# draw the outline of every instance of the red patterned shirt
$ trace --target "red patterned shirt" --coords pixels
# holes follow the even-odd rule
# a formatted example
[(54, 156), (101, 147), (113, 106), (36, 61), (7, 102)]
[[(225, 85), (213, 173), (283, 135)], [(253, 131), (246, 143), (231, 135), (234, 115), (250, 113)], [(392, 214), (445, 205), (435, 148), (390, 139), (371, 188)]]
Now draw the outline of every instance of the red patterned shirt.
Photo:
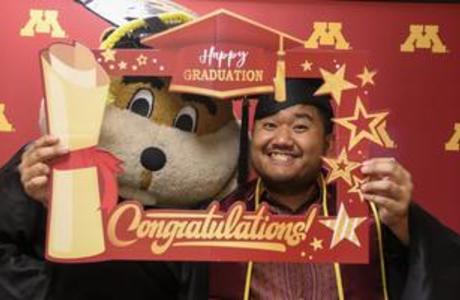
[[(336, 281), (333, 266), (332, 264), (316, 264), (294, 263), (254, 263), (251, 284), (251, 299), (288, 299), (327, 300), (338, 299)], [(269, 195), (263, 193), (261, 199), (270, 205), (270, 211), (275, 214), (299, 214), (306, 213), (312, 202), (308, 201), (298, 209), (294, 211), (270, 199)], [(315, 195), (315, 199), (318, 199), (318, 195)]]

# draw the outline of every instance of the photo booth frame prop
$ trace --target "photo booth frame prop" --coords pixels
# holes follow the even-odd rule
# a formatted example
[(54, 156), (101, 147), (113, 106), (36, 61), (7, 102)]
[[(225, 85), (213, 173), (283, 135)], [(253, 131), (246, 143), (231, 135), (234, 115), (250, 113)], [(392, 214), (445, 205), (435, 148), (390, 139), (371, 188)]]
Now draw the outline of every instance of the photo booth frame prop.
[[(285, 78), (322, 78), (325, 82), (315, 93), (331, 95), (335, 113), (336, 133), (336, 157), (323, 158), (329, 171), (323, 182), (336, 188), (336, 203), (331, 205), (325, 197), (319, 205), (312, 205), (305, 215), (272, 215), (263, 203), (254, 211), (248, 211), (243, 198), (227, 211), (221, 211), (218, 202), (212, 202), (206, 210), (145, 209), (135, 200), (124, 201), (116, 205), (116, 173), (120, 172), (119, 161), (111, 157), (110, 167), (94, 169), (91, 177), (84, 175), (80, 184), (67, 180), (66, 190), (81, 191), (77, 197), (56, 196), (58, 167), (53, 168), (47, 247), (46, 255), (49, 260), (68, 263), (113, 260), (262, 261), (367, 263), (369, 259), (369, 230), (377, 230), (377, 236), (381, 239), (381, 231), (376, 209), (363, 199), (359, 186), (366, 180), (359, 171), (360, 165), (367, 157), (370, 143), (381, 145), (390, 141), (386, 128), (387, 112), (370, 112), (371, 90), (366, 84), (372, 78), (365, 53), (327, 50), (306, 50), (302, 40), (227, 10), (218, 10), (195, 20), (144, 39), (142, 43), (153, 48), (149, 49), (115, 49), (93, 50), (94, 65), (101, 66), (109, 76), (153, 76), (171, 79), (169, 89), (173, 92), (206, 95), (222, 101), (266, 93), (274, 93), (276, 101), (284, 101), (286, 96)], [(88, 163), (88, 156), (80, 156), (86, 163), (80, 164), (66, 156), (64, 161), (69, 172), (79, 172), (83, 166), (98, 166), (104, 163), (96, 160)], [(45, 71), (44, 78), (48, 111), (55, 109), (50, 103), (50, 88)], [(112, 180), (101, 180), (102, 170), (110, 170)], [(100, 207), (83, 205), (89, 198), (100, 202)], [(89, 181), (99, 183), (90, 191), (81, 188)], [(97, 199), (105, 191), (109, 191), (112, 198), (104, 201)], [(60, 240), (52, 240), (56, 236), (66, 237), (65, 248)], [(66, 223), (66, 228), (55, 226), (56, 220)], [(86, 222), (89, 208), (94, 222)], [(97, 136), (98, 128), (90, 133)], [(82, 73), (73, 78), (88, 76)], [(79, 46), (67, 45), (71, 49)]]

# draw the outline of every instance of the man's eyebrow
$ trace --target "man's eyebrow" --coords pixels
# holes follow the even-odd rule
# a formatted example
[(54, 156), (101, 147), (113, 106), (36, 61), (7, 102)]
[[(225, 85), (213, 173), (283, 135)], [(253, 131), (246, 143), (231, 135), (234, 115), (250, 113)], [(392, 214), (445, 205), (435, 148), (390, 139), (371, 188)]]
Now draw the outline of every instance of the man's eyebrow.
[(309, 121), (313, 121), (313, 116), (311, 114), (307, 113), (295, 113), (294, 115), (296, 119), (308, 119)]

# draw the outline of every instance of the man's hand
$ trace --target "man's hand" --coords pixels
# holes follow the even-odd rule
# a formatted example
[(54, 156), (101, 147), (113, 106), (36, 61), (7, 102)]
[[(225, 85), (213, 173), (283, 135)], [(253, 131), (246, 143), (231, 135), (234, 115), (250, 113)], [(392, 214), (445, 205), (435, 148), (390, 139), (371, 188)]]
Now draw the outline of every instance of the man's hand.
[(374, 202), (378, 208), (380, 218), (383, 223), (388, 226), (401, 242), (407, 245), (409, 244), (408, 211), (412, 196), (413, 185), (410, 173), (405, 169), (393, 158), (375, 158), (365, 161), (362, 166), (361, 171), (364, 175), (369, 176), (369, 182), (363, 184), (361, 188), (365, 199)]
[(60, 145), (58, 138), (48, 135), (44, 135), (31, 144), (24, 152), (22, 156), (21, 162), (18, 168), (21, 176), (21, 182), (27, 195), (36, 200), (40, 201), (42, 204), (47, 205), (46, 193), (49, 179), (50, 170), (49, 162), (53, 159), (68, 153), (68, 150)]

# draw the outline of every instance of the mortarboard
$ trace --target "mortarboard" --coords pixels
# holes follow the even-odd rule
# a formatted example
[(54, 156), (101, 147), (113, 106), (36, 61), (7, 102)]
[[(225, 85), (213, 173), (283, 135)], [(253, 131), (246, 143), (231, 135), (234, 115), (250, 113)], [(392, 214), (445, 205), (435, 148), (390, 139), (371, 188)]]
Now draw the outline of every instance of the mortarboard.
[(331, 133), (333, 125), (332, 119), (334, 114), (329, 95), (315, 95), (316, 92), (324, 82), (321, 78), (288, 78), (286, 81), (286, 100), (282, 102), (275, 101), (273, 94), (267, 94), (259, 96), (259, 100), (255, 110), (255, 119), (258, 120), (272, 115), (286, 108), (299, 104), (305, 104), (317, 107), (325, 121), (326, 129), (325, 127), (327, 133)]

